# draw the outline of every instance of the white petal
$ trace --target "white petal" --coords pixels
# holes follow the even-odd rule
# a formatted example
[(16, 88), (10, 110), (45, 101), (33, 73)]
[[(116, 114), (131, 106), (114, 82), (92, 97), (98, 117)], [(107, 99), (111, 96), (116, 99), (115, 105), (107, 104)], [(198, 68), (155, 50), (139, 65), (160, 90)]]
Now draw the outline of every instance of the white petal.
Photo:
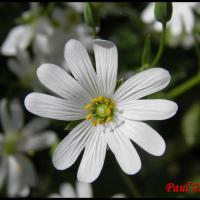
[(93, 196), (92, 185), (88, 183), (85, 183), (77, 181), (76, 184), (77, 197), (80, 198), (92, 198)]
[(24, 190), (24, 187), (28, 187), (29, 186), (34, 187), (36, 185), (37, 181), (37, 177), (36, 172), (34, 166), (30, 160), (25, 156), (21, 154), (17, 155), (15, 155), (15, 159), (16, 159), (19, 165), (19, 167), (21, 171), (21, 175), (20, 179), (22, 186), (20, 191), (20, 193), (23, 188)]
[(53, 34), (54, 28), (49, 21), (48, 18), (44, 17), (39, 17), (37, 22), (36, 31), (37, 33), (41, 33), (45, 35), (49, 35)]
[(60, 96), (67, 99), (70, 99), (75, 102), (83, 106), (91, 101), (91, 97), (90, 96), (84, 88), (66, 72), (58, 66), (57, 66), (53, 64), (42, 64), (37, 71), (37, 75), (40, 81), (49, 89)]
[(163, 139), (156, 131), (146, 124), (142, 122), (141, 122), (126, 120), (126, 121), (120, 128), (120, 130), (121, 132), (132, 140), (142, 148), (149, 153), (156, 156), (160, 156), (164, 153), (165, 149), (165, 143)]
[(60, 187), (60, 193), (63, 199), (64, 198), (76, 198), (75, 190), (74, 189), (72, 185), (68, 183), (63, 183)]
[(182, 28), (182, 20), (180, 15), (178, 14), (176, 14), (173, 19), (173, 20), (169, 22), (169, 28), (173, 36), (179, 36), (181, 34), (183, 26)]
[(170, 80), (170, 75), (168, 71), (162, 68), (153, 68), (146, 70), (135, 75), (131, 78), (129, 79), (123, 84), (119, 87), (114, 95), (114, 99), (119, 102), (122, 101), (131, 101), (137, 99), (139, 99), (146, 96), (159, 91), (166, 87), (169, 84)]
[(66, 4), (73, 8), (75, 10), (79, 13), (82, 13), (84, 8), (84, 3), (82, 2), (66, 2)]
[(178, 108), (177, 104), (171, 101), (167, 100), (162, 100), (155, 99), (151, 100), (135, 100), (128, 102), (123, 103), (119, 103), (117, 106), (118, 109), (122, 111), (122, 113), (120, 116), (125, 119), (136, 120), (142, 120), (140, 121), (149, 120), (162, 120), (167, 119), (171, 117), (176, 113)]
[(1, 118), (2, 126), (6, 134), (10, 134), (17, 131), (22, 128), (24, 121), (23, 111), (21, 106), (18, 100), (14, 99), (9, 105), (9, 112), (8, 109), (8, 101), (5, 99), (4, 98), (1, 102), (0, 112)]
[(11, 71), (18, 76), (18, 77), (23, 78), (29, 74), (29, 73), (33, 73), (34, 70), (33, 63), (28, 52), (26, 51), (19, 50), (16, 55), (15, 58), (11, 59), (8, 60), (8, 66), (10, 70)]
[(20, 191), (22, 186), (21, 181), (21, 179), (22, 169), (20, 165), (16, 159), (15, 157), (11, 156), (9, 156), (8, 159), (8, 175), (7, 188), (7, 192), (9, 197), (13, 197), (17, 195)]
[(4, 155), (0, 155), (0, 190), (2, 188), (5, 178), (7, 174), (7, 169), (8, 165), (7, 164), (7, 160), (5, 156)]
[(103, 96), (112, 97), (113, 94), (115, 89), (117, 76), (118, 62), (118, 56), (117, 49), (114, 43), (104, 40), (96, 39), (98, 40), (94, 40), (94, 48), (95, 58), (96, 64), (97, 76), (99, 80), (100, 91)]
[(154, 13), (154, 9), (155, 3), (149, 3), (142, 13), (141, 16), (142, 20), (147, 23), (151, 23), (155, 20)]
[(60, 194), (52, 193), (54, 194), (51, 194), (47, 197), (50, 198), (63, 198)]
[(116, 194), (111, 197), (112, 198), (125, 198), (127, 197), (123, 194), (119, 193), (120, 194)]
[(102, 169), (104, 162), (106, 153), (107, 143), (105, 139), (105, 136), (103, 132), (102, 126), (98, 126), (95, 131), (91, 134), (90, 133), (90, 137), (88, 140), (81, 163), (79, 167), (78, 174), (77, 173), (78, 180), (83, 182), (87, 182), (89, 183), (94, 181), (99, 175)]
[(30, 42), (33, 35), (33, 31), (31, 27), (32, 26), (28, 26), (21, 25), (14, 27), (9, 33), (1, 48), (1, 52), (3, 55), (10, 56), (14, 56), (17, 54), (18, 50), (25, 50), (28, 46)]
[(14, 73), (14, 74), (20, 78), (22, 78), (25, 74), (25, 73), (21, 65), (19, 65), (18, 61), (17, 61), (14, 59), (9, 59), (8, 62), (8, 66), (10, 71)]
[(141, 161), (139, 156), (135, 149), (130, 140), (125, 134), (121, 133), (121, 129), (115, 128), (113, 127), (109, 132), (109, 129), (106, 129), (106, 135), (108, 144), (111, 150), (114, 154), (116, 159), (120, 166), (123, 171), (128, 174), (134, 174), (138, 172), (140, 170), (141, 166)]
[(36, 134), (34, 133), (38, 133), (38, 132), (43, 130), (49, 126), (49, 121), (48, 119), (36, 117), (36, 118), (33, 119), (29, 122), (25, 126), (23, 129), (23, 132), (26, 136)]
[(76, 80), (78, 80), (85, 89), (90, 93), (92, 97), (98, 96), (99, 94), (98, 90), (97, 77), (95, 72), (88, 54), (86, 50), (81, 43), (77, 40), (72, 39), (68, 41), (65, 46), (65, 59), (72, 73)]
[(29, 187), (25, 187), (20, 191), (19, 196), (23, 198), (27, 197), (30, 193), (30, 188)]
[(93, 133), (94, 131), (91, 122), (85, 121), (83, 121), (83, 122), (74, 128), (62, 141), (58, 146), (54, 152), (52, 160), (54, 165), (57, 169), (62, 170), (70, 167), (76, 160), (85, 146), (89, 135)]
[(191, 10), (188, 6), (186, 10), (185, 8), (185, 12), (182, 16), (182, 17), (186, 31), (188, 34), (192, 34), (193, 29), (194, 27), (195, 21), (195, 17), (192, 10)]
[(37, 151), (42, 150), (46, 148), (51, 146), (56, 140), (57, 139), (56, 134), (52, 131), (46, 131), (44, 132), (38, 133), (27, 137), (21, 146), (22, 149), (27, 152), (34, 151), (34, 152)]
[(69, 100), (69, 101), (59, 98), (44, 94), (40, 93), (32, 93), (25, 97), (25, 106), (28, 111), (40, 116), (43, 117), (54, 119), (70, 121), (72, 120), (76, 120), (84, 118), (86, 113), (81, 106), (76, 104), (76, 103)]

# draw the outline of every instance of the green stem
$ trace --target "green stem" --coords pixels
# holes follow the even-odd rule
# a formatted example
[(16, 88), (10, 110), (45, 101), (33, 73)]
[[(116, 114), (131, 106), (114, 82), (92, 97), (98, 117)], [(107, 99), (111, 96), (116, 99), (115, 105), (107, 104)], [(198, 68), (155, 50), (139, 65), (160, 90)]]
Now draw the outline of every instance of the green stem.
[(118, 169), (121, 177), (127, 187), (131, 193), (132, 197), (139, 198), (141, 196), (138, 190), (133, 182), (129, 176), (127, 175), (122, 171), (120, 170), (122, 169)]
[(198, 74), (182, 84), (178, 86), (168, 93), (167, 96), (168, 98), (173, 99), (179, 96), (187, 91), (196, 85), (200, 83), (200, 73), (198, 73)]
[(163, 30), (162, 34), (159, 48), (156, 56), (152, 63), (151, 67), (155, 67), (159, 62), (163, 53), (164, 48), (165, 44), (166, 32), (166, 24), (162, 24), (163, 26)]

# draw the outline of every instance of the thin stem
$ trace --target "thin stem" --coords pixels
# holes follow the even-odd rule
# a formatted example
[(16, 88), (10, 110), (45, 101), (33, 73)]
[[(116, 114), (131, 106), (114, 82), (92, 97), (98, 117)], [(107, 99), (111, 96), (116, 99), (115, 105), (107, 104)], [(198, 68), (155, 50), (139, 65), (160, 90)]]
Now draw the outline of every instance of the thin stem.
[(166, 24), (162, 24), (163, 28), (163, 30), (162, 34), (159, 48), (156, 56), (152, 63), (151, 67), (152, 67), (156, 66), (159, 62), (163, 53), (164, 48), (165, 44), (166, 32)]
[(178, 86), (168, 93), (167, 96), (168, 98), (173, 99), (179, 96), (187, 91), (196, 85), (200, 83), (200, 73), (198, 73), (198, 74), (182, 84)]
[(135, 185), (131, 179), (131, 178), (118, 168), (119, 173), (122, 179), (127, 187), (131, 193), (132, 197), (139, 198), (141, 196), (138, 190)]

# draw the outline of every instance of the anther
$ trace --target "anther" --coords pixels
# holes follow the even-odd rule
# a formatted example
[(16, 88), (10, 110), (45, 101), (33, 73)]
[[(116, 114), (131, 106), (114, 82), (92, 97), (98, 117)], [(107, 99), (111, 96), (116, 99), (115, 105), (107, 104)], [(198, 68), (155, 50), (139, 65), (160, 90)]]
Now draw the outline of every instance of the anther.
[(85, 119), (88, 120), (92, 119), (92, 115), (93, 117), (92, 113), (90, 113), (86, 115)]
[(105, 122), (108, 124), (111, 120), (113, 118), (109, 117), (108, 117)]
[(91, 109), (92, 105), (90, 104), (88, 104), (84, 106), (84, 110), (87, 110)]

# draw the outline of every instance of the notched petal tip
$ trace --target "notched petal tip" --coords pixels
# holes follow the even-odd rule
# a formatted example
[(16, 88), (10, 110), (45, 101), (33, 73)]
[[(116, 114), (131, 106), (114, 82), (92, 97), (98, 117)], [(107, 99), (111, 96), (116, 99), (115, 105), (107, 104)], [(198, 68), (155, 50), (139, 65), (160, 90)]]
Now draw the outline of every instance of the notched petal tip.
[(104, 47), (104, 48), (108, 48), (108, 49), (116, 47), (116, 45), (112, 42), (106, 40), (96, 39), (94, 40), (93, 41), (94, 45), (98, 45)]
[(81, 44), (80, 41), (79, 41), (75, 39), (70, 39), (65, 45), (65, 50), (68, 49), (70, 49), (76, 47), (76, 45), (80, 45)]

